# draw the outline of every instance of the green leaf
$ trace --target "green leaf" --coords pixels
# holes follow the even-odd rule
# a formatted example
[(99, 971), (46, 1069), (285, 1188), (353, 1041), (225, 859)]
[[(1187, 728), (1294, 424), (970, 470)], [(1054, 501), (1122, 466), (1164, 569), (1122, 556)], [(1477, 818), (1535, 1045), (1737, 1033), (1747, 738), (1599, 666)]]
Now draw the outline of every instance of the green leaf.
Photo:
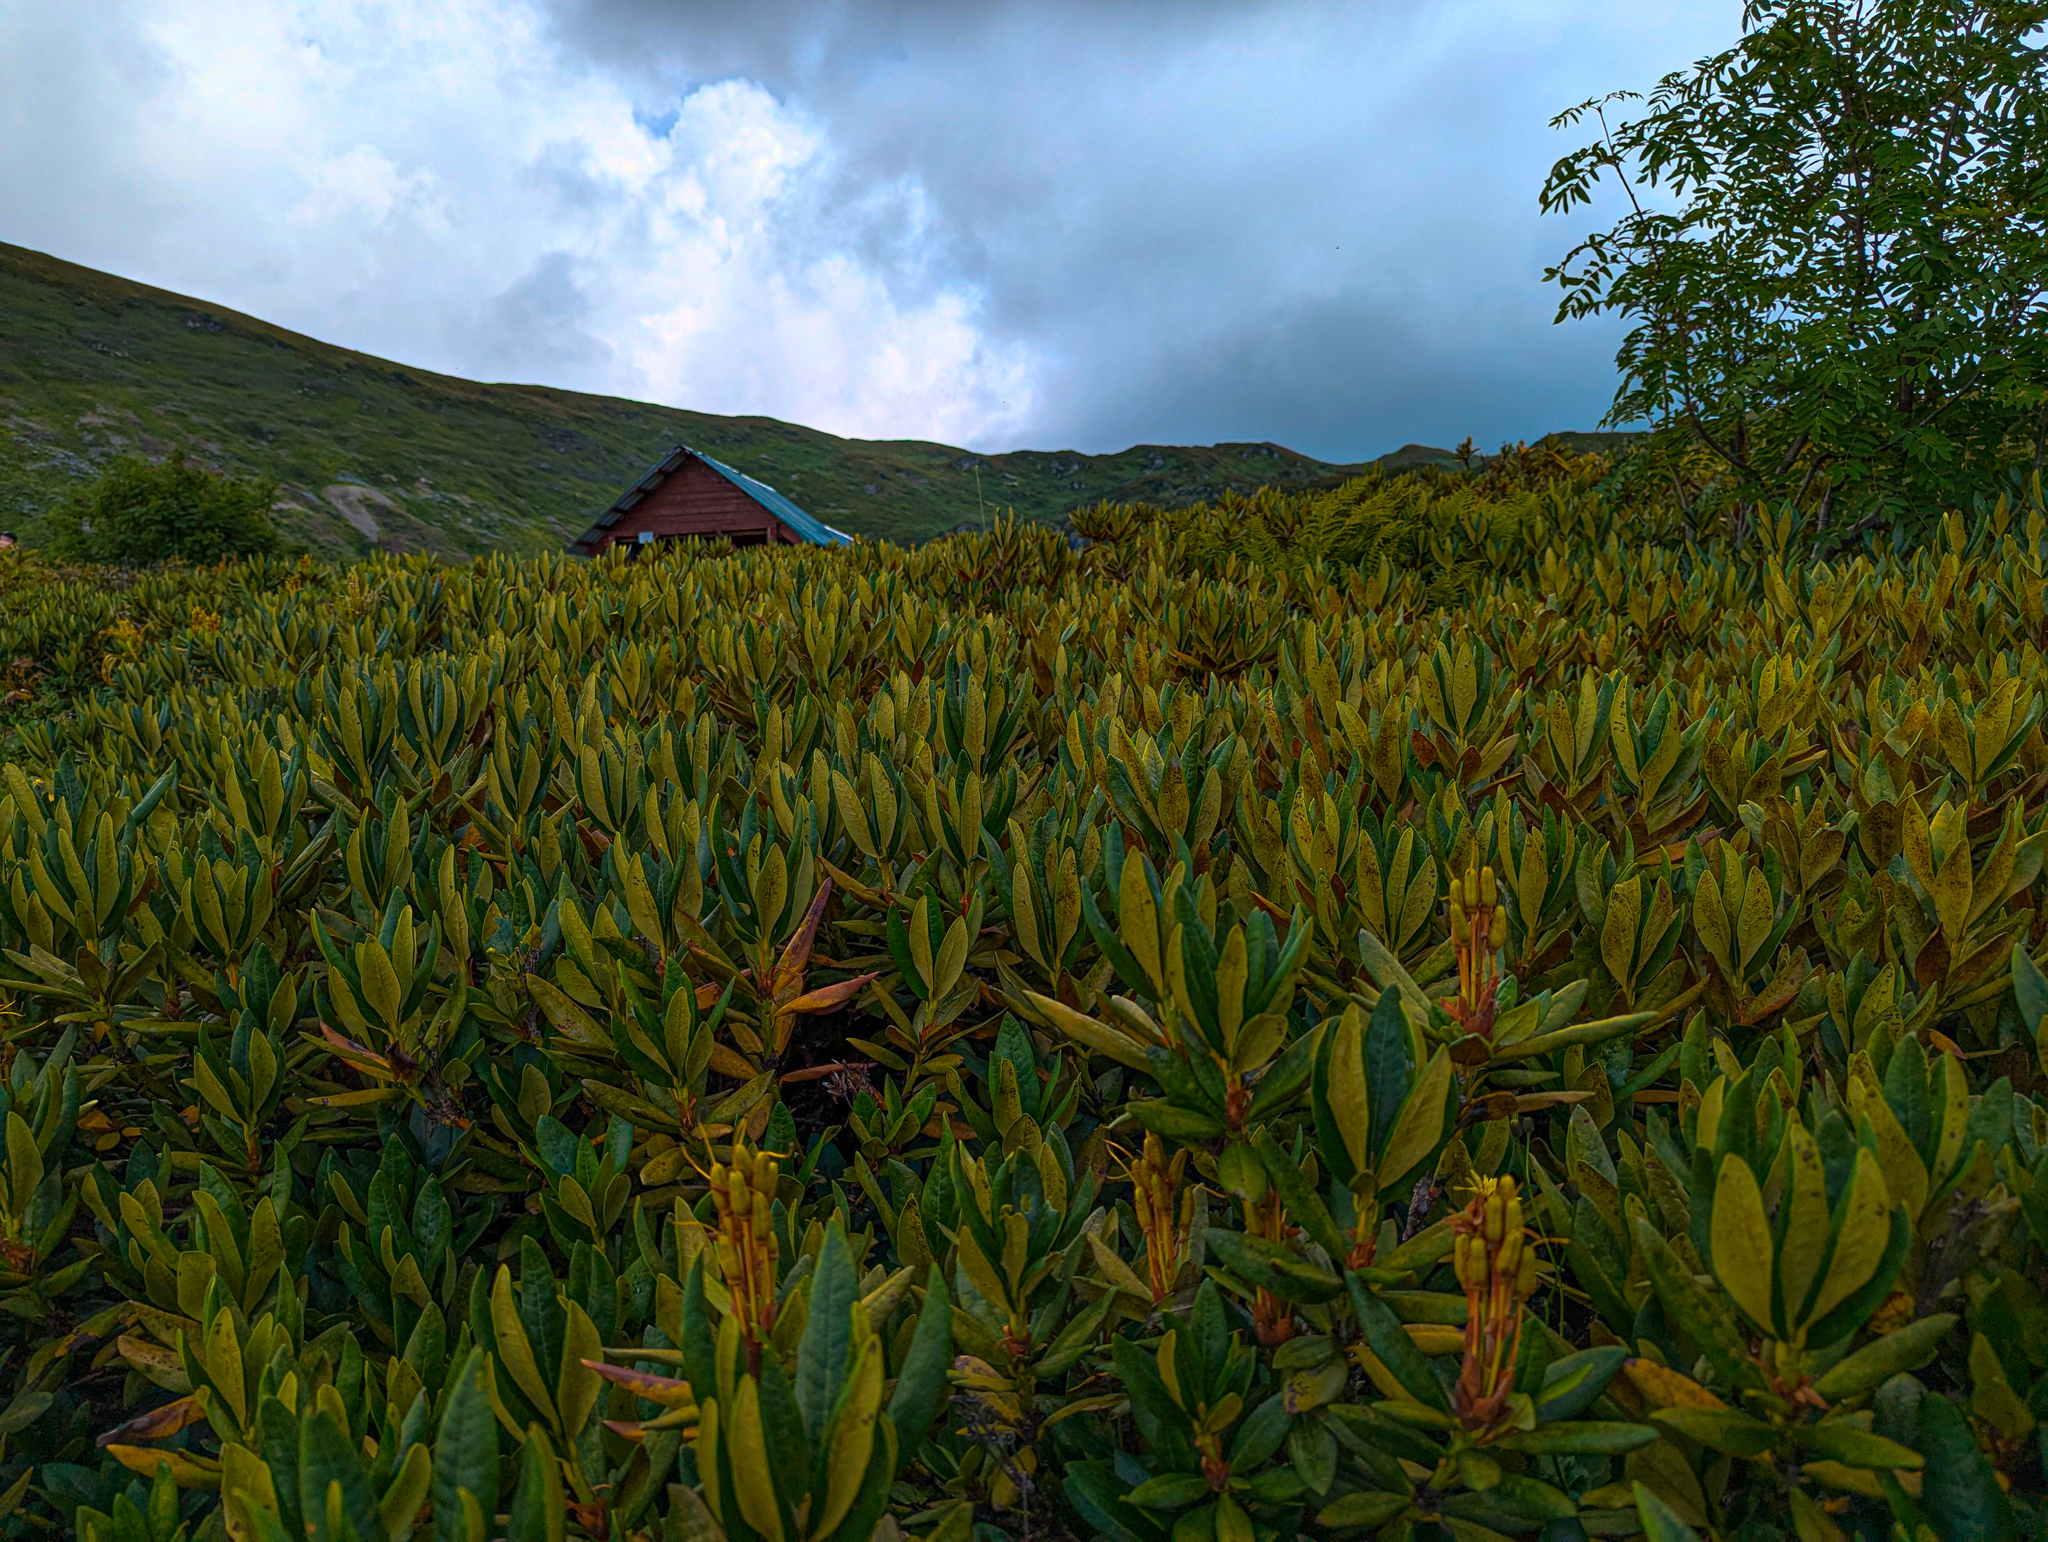
[(1575, 1045), (1590, 1046), (1622, 1036), (1654, 1020), (1658, 1014), (1654, 1012), (1638, 1012), (1559, 1028), (1499, 1049), (1490, 1057), (1494, 1063), (1505, 1063), (1529, 1059)]
[[(1385, 1455), (1433, 1467), (1443, 1453), (1423, 1432), (1386, 1417), (1373, 1408), (1355, 1404), (1337, 1403), (1324, 1409), (1326, 1425), (1356, 1454)], [(1391, 1481), (1400, 1475), (1399, 1467), (1392, 1467), (1380, 1481)]]
[(1573, 1420), (1524, 1431), (1513, 1431), (1498, 1442), (1501, 1447), (1532, 1454), (1620, 1455), (1653, 1443), (1659, 1438), (1659, 1432), (1652, 1426), (1616, 1421)]
[[(775, 1474), (775, 1492), (787, 1507), (794, 1507), (808, 1494), (825, 1495), (821, 1485), (826, 1481), (831, 1449), (830, 1427), (814, 1451), (809, 1442), (791, 1385), (778, 1355), (763, 1353), (759, 1378), (746, 1383), (753, 1389), (756, 1419), (770, 1471)], [(741, 1421), (735, 1417), (733, 1428), (738, 1453)], [(737, 1415), (745, 1400), (745, 1393), (734, 1402)], [(807, 1471), (808, 1462), (815, 1461), (816, 1467)]]
[(508, 1515), (505, 1542), (564, 1542), (566, 1531), (566, 1502), (559, 1465), (545, 1431), (539, 1424), (529, 1425)]
[(947, 1371), (952, 1357), (951, 1309), (947, 1288), (940, 1271), (934, 1268), (929, 1275), (924, 1304), (886, 1412), (906, 1455), (916, 1451), (948, 1397)]
[(486, 1514), (495, 1514), (498, 1488), (498, 1430), (488, 1385), (493, 1366), (489, 1354), (479, 1346), (469, 1353), (449, 1393), (434, 1448), (432, 1490), (436, 1530), (441, 1537), (455, 1538), (463, 1536), (463, 1507), (460, 1495), (467, 1490)]
[(542, 1378), (532, 1345), (514, 1298), (509, 1266), (500, 1265), (490, 1297), (491, 1323), (494, 1332), (497, 1357), (511, 1375), (514, 1383), (540, 1413), (552, 1415), (554, 1407), (547, 1382)]
[(1394, 1119), (1374, 1175), (1382, 1193), (1411, 1175), (1442, 1141), (1452, 1073), (1448, 1050), (1440, 1048), (1422, 1071)]
[(1212, 1228), (1205, 1233), (1205, 1243), (1210, 1255), (1248, 1284), (1297, 1303), (1318, 1304), (1335, 1299), (1344, 1292), (1344, 1282), (1336, 1274), (1315, 1265), (1284, 1245), (1241, 1233)]
[(1773, 1244), (1760, 1189), (1750, 1166), (1737, 1154), (1723, 1158), (1712, 1201), (1712, 1270), (1735, 1303), (1758, 1329), (1785, 1336), (1773, 1310)]
[(1742, 1457), (1759, 1457), (1772, 1450), (1778, 1436), (1771, 1425), (1731, 1410), (1687, 1407), (1674, 1407), (1653, 1411), (1650, 1417), (1657, 1423), (1721, 1452)]
[(165, 1538), (172, 1536), (177, 1527), (180, 1505), (179, 1491), (168, 1463), (159, 1463), (151, 1484), (146, 1517), (152, 1537)]
[(1333, 1259), (1342, 1260), (1349, 1252), (1349, 1246), (1324, 1203), (1303, 1178), (1300, 1169), (1280, 1146), (1270, 1126), (1260, 1125), (1253, 1134), (1253, 1145), (1280, 1198), (1284, 1211)]
[(1645, 1542), (1700, 1542), (1698, 1535), (1651, 1490), (1641, 1481), (1633, 1483), (1633, 1491)]
[(428, 1496), (432, 1480), (432, 1464), (428, 1449), (423, 1443), (407, 1447), (396, 1473), (385, 1490), (379, 1507), (388, 1537), (409, 1539), (414, 1529), (414, 1522)]
[(1115, 1291), (1105, 1293), (1069, 1320), (1040, 1357), (1036, 1369), (1038, 1376), (1049, 1377), (1061, 1375), (1092, 1347), (1114, 1303)]
[(829, 1534), (829, 1542), (868, 1542), (889, 1503), (889, 1487), (897, 1469), (897, 1432), (888, 1415), (881, 1415), (874, 1425), (874, 1443), (868, 1454), (868, 1464), (846, 1514)]
[(1487, 1493), (1487, 1497), (1498, 1506), (1528, 1521), (1544, 1523), (1569, 1519), (1577, 1513), (1577, 1506), (1570, 1496), (1550, 1484), (1524, 1475), (1505, 1473)]
[[(300, 1422), (298, 1468), (300, 1508), (312, 1542), (385, 1542), (386, 1534), (379, 1506), (355, 1445), (348, 1431), (327, 1408), (315, 1408)], [(338, 1519), (346, 1529), (338, 1533), (331, 1522)]]
[(2010, 1503), (1998, 1483), (1993, 1468), (1977, 1446), (1963, 1412), (1947, 1399), (1931, 1395), (1921, 1399), (1917, 1445), (1926, 1462), (1922, 1475), (1920, 1506), (1940, 1537), (1982, 1542), (2017, 1542), (2018, 1532)]
[(1333, 1528), (1353, 1528), (1379, 1526), (1391, 1521), (1403, 1514), (1411, 1504), (1410, 1495), (1368, 1491), (1362, 1491), (1341, 1497), (1317, 1513), (1316, 1520), (1322, 1526)]
[[(1864, 1326), (1893, 1290), (1913, 1241), (1914, 1227), (1904, 1206), (1893, 1209), (1885, 1219), (1887, 1239), (1883, 1253), (1866, 1281), (1817, 1320), (1807, 1325), (1809, 1341), (1816, 1344), (1838, 1343)], [(1868, 1155), (1867, 1151), (1859, 1151), (1859, 1159)]]
[(2011, 970), (2014, 992), (2022, 1023), (2035, 1035), (2040, 1035), (2048, 1018), (2048, 977), (2032, 959), (2020, 943), (2013, 947)]
[[(1299, 1042), (1315, 1044), (1310, 1090), (1310, 1108), (1321, 1160), (1340, 1184), (1350, 1185), (1360, 1168), (1352, 1153), (1355, 1147), (1362, 1155), (1369, 1112), (1361, 1061), (1356, 1044), (1360, 1032), (1360, 1014), (1354, 1004), (1338, 1021), (1325, 1021)], [(1339, 1040), (1349, 1038), (1352, 1042), (1341, 1062), (1338, 1054)]]
[(1140, 1349), (1128, 1335), (1116, 1335), (1111, 1340), (1112, 1359), (1117, 1378), (1130, 1402), (1134, 1421), (1142, 1438), (1151, 1444), (1157, 1444), (1163, 1430), (1185, 1431), (1189, 1425), (1187, 1417), (1173, 1400), (1158, 1372), (1153, 1355)]
[(1836, 1342), (1861, 1325), (1862, 1317), (1835, 1328), (1839, 1308), (1853, 1298), (1867, 1301), (1873, 1281), (1879, 1282), (1877, 1299), (1869, 1302), (1871, 1311), (1891, 1287), (1886, 1271), (1896, 1247), (1895, 1209), (1902, 1197), (1889, 1195), (1876, 1157), (1866, 1147), (1858, 1147), (1851, 1182), (1837, 1205), (1832, 1224), (1835, 1234), (1833, 1250), (1812, 1307), (1812, 1319), (1806, 1325), (1816, 1343)]
[(812, 1277), (807, 1316), (798, 1346), (794, 1394), (806, 1433), (814, 1445), (822, 1442), (840, 1395), (852, 1342), (851, 1307), (858, 1296), (858, 1283), (844, 1230), (836, 1220), (828, 1229)]
[(2019, 1007), (2019, 1021), (2026, 1025), (2043, 1060), (2048, 1062), (2048, 978), (2019, 942), (2013, 943), (2013, 998)]
[(1224, 1112), (1220, 1104), (1203, 1087), (1191, 1069), (1187, 1058), (1171, 1049), (1155, 1045), (1146, 1050), (1147, 1068), (1172, 1104), (1190, 1114), (1221, 1122)]
[[(1355, 1051), (1370, 1113), (1354, 1138), (1348, 1127), (1344, 1133), (1356, 1159), (1369, 1149), (1377, 1166), (1404, 1103), (1408, 1100), (1414, 1075), (1409, 1029), (1398, 990), (1382, 991)], [(1342, 1036), (1355, 1020), (1354, 1010), (1348, 1008), (1338, 1034)]]
[(1793, 1426), (1793, 1433), (1802, 1446), (1826, 1459), (1861, 1468), (1918, 1470), (1924, 1460), (1918, 1452), (1843, 1420), (1837, 1419)]
[(1125, 1502), (1128, 1489), (1118, 1478), (1110, 1461), (1071, 1463), (1066, 1470), (1062, 1486), (1063, 1496), (1086, 1523), (1088, 1534), (1118, 1542), (1166, 1542), (1168, 1533), (1142, 1511)]
[(1742, 1387), (1763, 1391), (1765, 1384), (1761, 1372), (1747, 1354), (1747, 1336), (1724, 1306), (1703, 1291), (1645, 1216), (1635, 1218), (1635, 1236), (1652, 1283), (1674, 1327), (1684, 1334), (1726, 1380)]
[(1369, 1348), (1412, 1398), (1427, 1408), (1448, 1414), (1449, 1404), (1442, 1387), (1425, 1358), (1389, 1307), (1369, 1291), (1365, 1283), (1354, 1273), (1347, 1276), (1347, 1283), (1355, 1314), (1365, 1332)]
[(1325, 1423), (1309, 1418), (1296, 1419), (1287, 1439), (1289, 1461), (1307, 1489), (1316, 1494), (1326, 1493), (1335, 1479), (1339, 1454), (1336, 1440)]
[(1206, 1478), (1198, 1473), (1165, 1473), (1147, 1480), (1132, 1490), (1125, 1498), (1131, 1503), (1150, 1508), (1177, 1509), (1206, 1497), (1212, 1492)]
[(1173, 1139), (1191, 1142), (1205, 1141), (1226, 1135), (1228, 1130), (1221, 1120), (1182, 1107), (1167, 1099), (1134, 1099), (1125, 1106), (1125, 1115), (1144, 1128)]
[(1425, 1272), (1451, 1254), (1455, 1245), (1455, 1233), (1447, 1217), (1432, 1224), (1397, 1248), (1379, 1263), (1379, 1269), (1394, 1273)]
[(1318, 1035), (1305, 1033), (1294, 1039), (1268, 1067), (1258, 1080), (1249, 1116), (1253, 1123), (1270, 1119), (1285, 1109), (1309, 1082), (1313, 1062), (1318, 1050)]
[(1953, 1313), (1942, 1313), (1918, 1320), (1876, 1339), (1834, 1365), (1815, 1381), (1813, 1391), (1830, 1404), (1874, 1389), (1895, 1374), (1917, 1370), (1931, 1361), (1941, 1342), (1960, 1319)]
[(260, 1401), (258, 1415), (259, 1455), (270, 1472), (280, 1511), (288, 1529), (296, 1536), (303, 1535), (300, 1511), (300, 1486), (298, 1478), (299, 1446), (299, 1426), (294, 1416), (275, 1396), (266, 1394)]
[(1248, 1473), (1257, 1469), (1280, 1448), (1294, 1419), (1283, 1397), (1272, 1395), (1261, 1402), (1240, 1423), (1227, 1454), (1232, 1472)]
[(1599, 1396), (1627, 1358), (1627, 1350), (1621, 1346), (1609, 1345), (1574, 1353), (1553, 1361), (1545, 1368), (1541, 1388), (1535, 1399), (1539, 1424), (1547, 1425), (1576, 1417)]

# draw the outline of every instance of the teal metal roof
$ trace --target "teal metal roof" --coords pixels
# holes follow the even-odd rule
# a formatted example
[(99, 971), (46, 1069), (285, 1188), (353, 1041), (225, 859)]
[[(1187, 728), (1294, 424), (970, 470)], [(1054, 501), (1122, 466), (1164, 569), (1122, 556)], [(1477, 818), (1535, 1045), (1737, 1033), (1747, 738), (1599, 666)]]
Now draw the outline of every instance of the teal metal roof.
[(687, 460), (697, 459), (734, 484), (809, 545), (850, 545), (853, 537), (811, 516), (770, 486), (688, 446), (677, 445), (630, 488), (572, 545), (571, 551), (586, 554), (593, 552), (607, 530)]

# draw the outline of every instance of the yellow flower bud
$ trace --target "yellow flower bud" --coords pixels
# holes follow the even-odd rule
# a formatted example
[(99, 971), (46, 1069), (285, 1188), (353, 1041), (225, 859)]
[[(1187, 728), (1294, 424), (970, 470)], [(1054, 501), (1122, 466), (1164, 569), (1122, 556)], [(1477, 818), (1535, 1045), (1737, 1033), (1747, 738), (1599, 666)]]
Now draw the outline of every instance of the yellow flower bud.
[(1538, 1281), (1538, 1257), (1533, 1248), (1523, 1252), (1520, 1262), (1516, 1284), (1517, 1294), (1525, 1300), (1536, 1292)]
[(1496, 950), (1504, 948), (1506, 940), (1506, 923), (1505, 910), (1497, 908), (1492, 912), (1492, 920), (1489, 932), (1489, 946)]
[(1488, 1271), (1484, 1250), (1477, 1238), (1469, 1235), (1458, 1235), (1454, 1241), (1455, 1271), (1460, 1284), (1468, 1290), (1484, 1290), (1487, 1281)]
[(1480, 875), (1480, 898), (1487, 907), (1493, 907), (1497, 902), (1497, 883), (1493, 869), (1489, 866), (1482, 868)]

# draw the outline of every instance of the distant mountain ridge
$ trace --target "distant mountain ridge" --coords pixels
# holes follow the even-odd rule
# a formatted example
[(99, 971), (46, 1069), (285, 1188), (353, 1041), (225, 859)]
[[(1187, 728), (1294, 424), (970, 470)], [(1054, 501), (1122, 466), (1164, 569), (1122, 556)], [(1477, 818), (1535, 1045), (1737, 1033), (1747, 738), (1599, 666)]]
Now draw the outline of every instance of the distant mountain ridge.
[[(671, 446), (685, 442), (763, 480), (833, 525), (872, 536), (915, 542), (1006, 507), (1041, 521), (1104, 498), (1174, 505), (1265, 485), (1312, 486), (1365, 468), (1319, 461), (1271, 443), (1135, 447), (1110, 455), (1022, 450), (989, 456), (926, 441), (856, 441), (764, 417), (726, 417), (539, 386), (480, 383), (419, 370), (341, 348), (202, 302), (0, 242), (0, 520), (34, 540), (40, 514), (116, 453), (164, 454), (179, 446), (215, 467), (276, 477), (282, 488), (277, 519), (289, 538), (340, 557), (379, 547), (456, 557), (496, 549), (529, 552), (564, 547)], [(1450, 452), (1411, 445), (1385, 459), (1391, 466), (1451, 460)]]

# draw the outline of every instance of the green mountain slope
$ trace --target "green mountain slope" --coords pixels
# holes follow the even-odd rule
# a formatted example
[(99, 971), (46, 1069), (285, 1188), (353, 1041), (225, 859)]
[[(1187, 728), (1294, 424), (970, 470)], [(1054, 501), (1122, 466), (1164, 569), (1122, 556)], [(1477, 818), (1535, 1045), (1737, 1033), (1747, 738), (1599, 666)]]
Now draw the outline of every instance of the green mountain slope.
[(249, 317), (0, 243), (0, 520), (34, 541), (39, 514), (113, 454), (163, 454), (180, 445), (215, 467), (274, 475), (284, 487), (277, 518), (292, 539), (340, 556), (378, 546), (455, 556), (501, 547), (523, 552), (563, 546), (677, 441), (690, 444), (764, 480), (840, 528), (903, 541), (922, 539), (1005, 506), (1039, 520), (1105, 497), (1174, 504), (1267, 484), (1302, 485), (1355, 469), (1323, 463), (1271, 444), (1133, 448), (1113, 455), (1026, 451), (984, 456), (925, 441), (854, 441), (762, 417), (724, 417), (534, 386), (484, 384), (428, 373), (322, 343)]

